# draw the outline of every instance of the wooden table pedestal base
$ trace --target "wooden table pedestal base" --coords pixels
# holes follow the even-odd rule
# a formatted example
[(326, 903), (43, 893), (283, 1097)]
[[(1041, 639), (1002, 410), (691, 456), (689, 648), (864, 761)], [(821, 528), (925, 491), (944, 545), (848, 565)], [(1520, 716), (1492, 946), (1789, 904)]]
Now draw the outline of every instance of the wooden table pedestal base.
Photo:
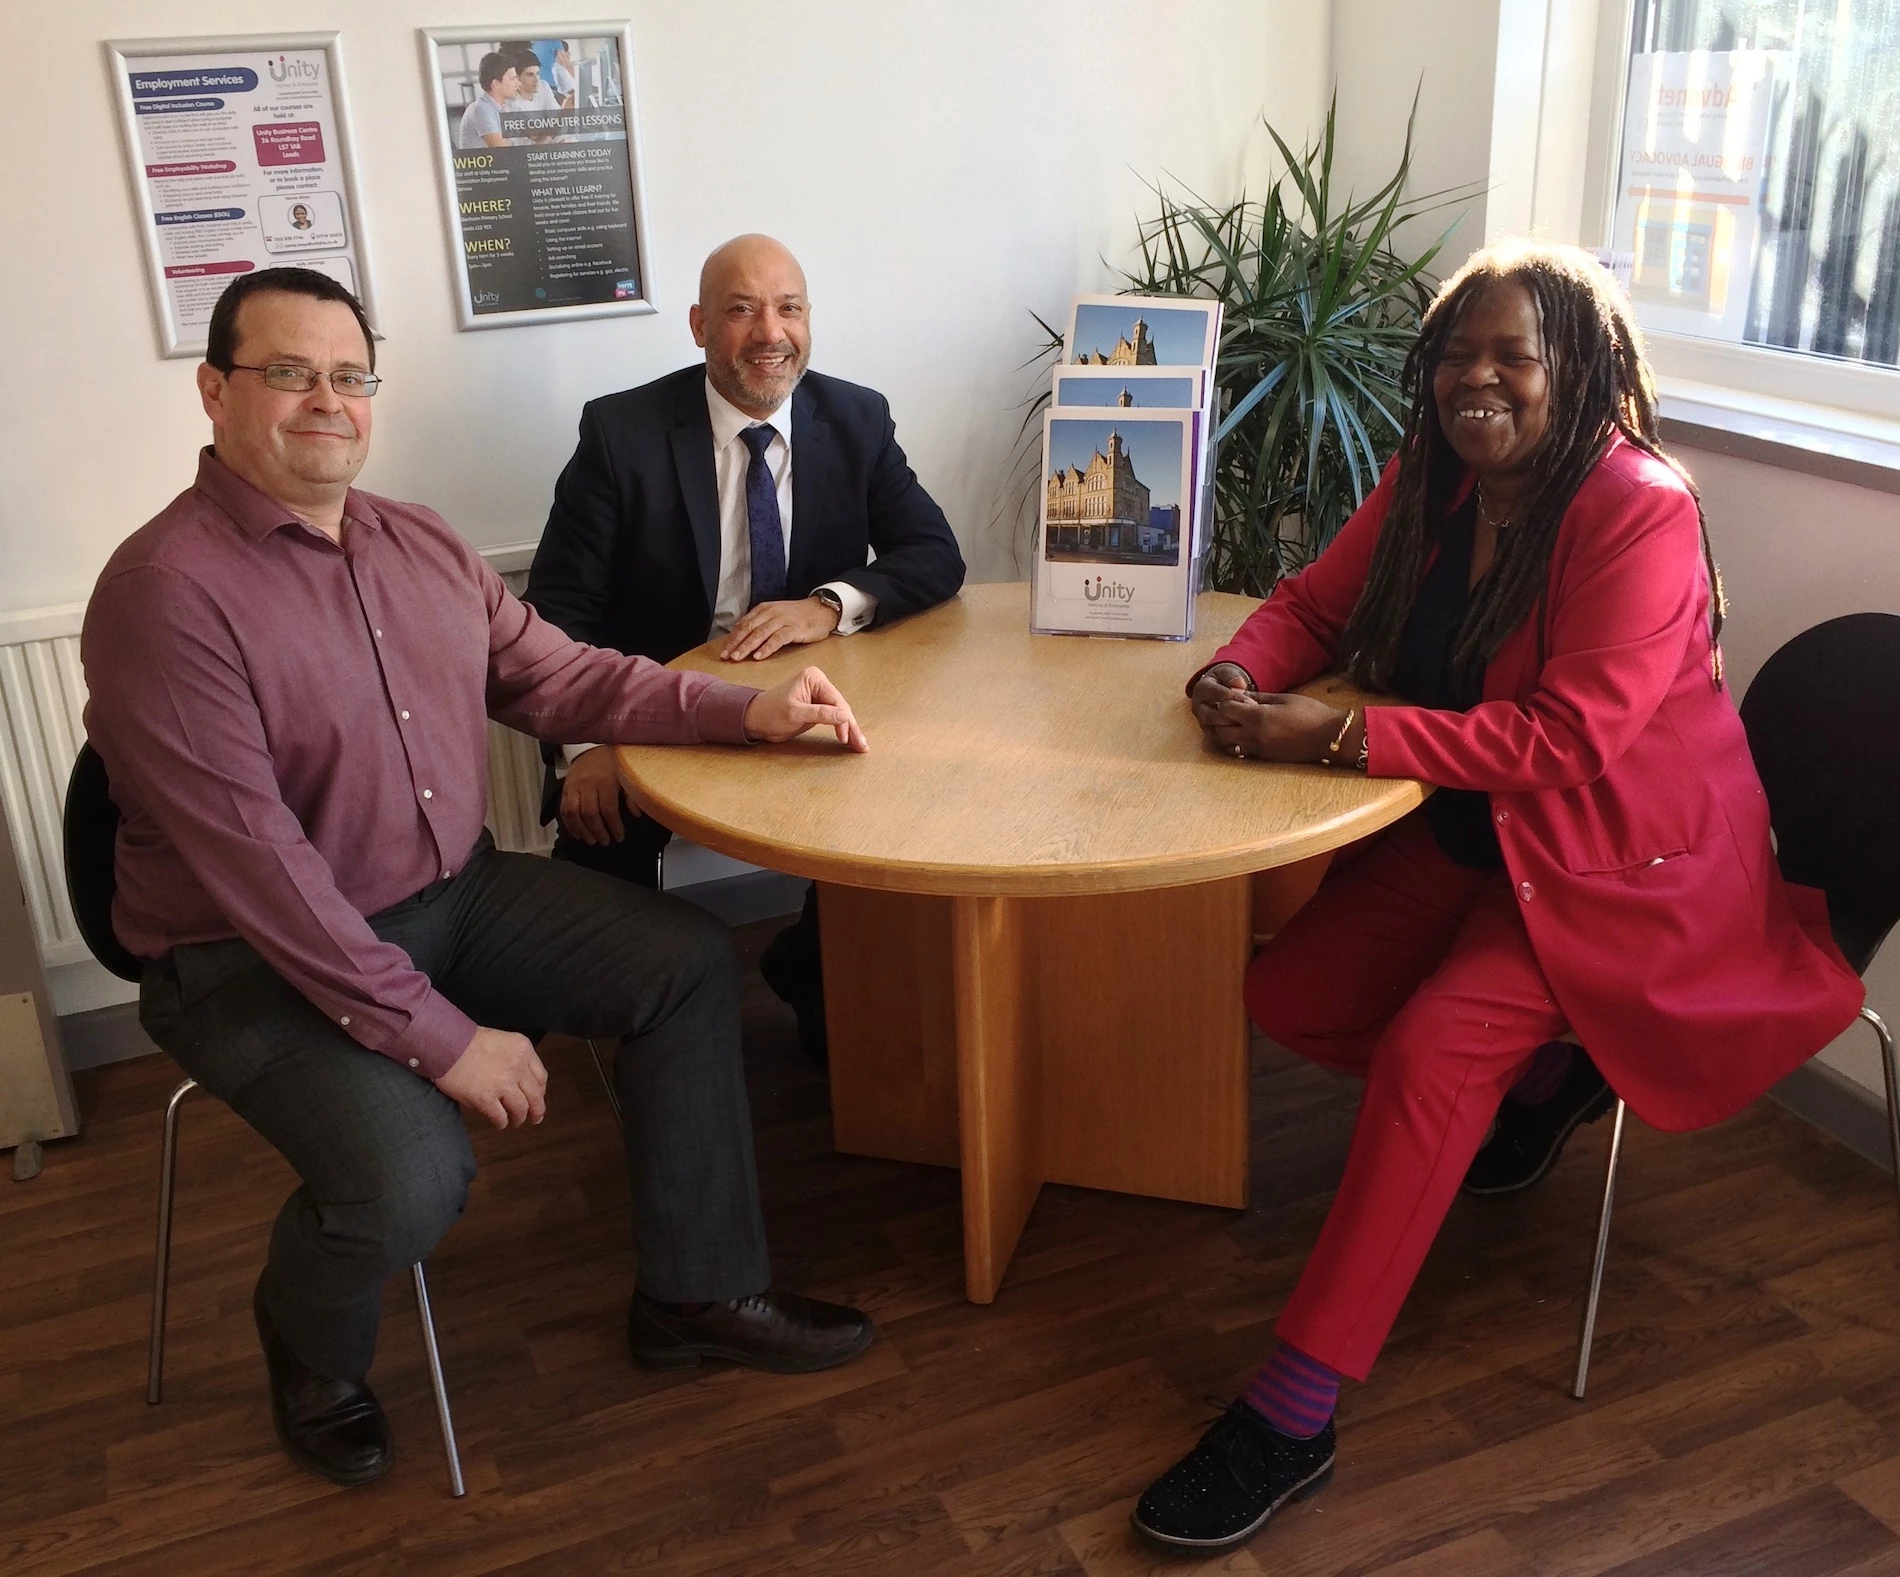
[(1250, 949), (1251, 883), (1243, 876), (1199, 885), (1127, 893), (1047, 898), (917, 896), (824, 884), (820, 888), (835, 1144), (848, 1153), (961, 1168), (967, 1295), (974, 1302), (991, 1302), (1044, 1181), (1238, 1208), (1248, 1201), (1248, 1035), (1240, 988)]

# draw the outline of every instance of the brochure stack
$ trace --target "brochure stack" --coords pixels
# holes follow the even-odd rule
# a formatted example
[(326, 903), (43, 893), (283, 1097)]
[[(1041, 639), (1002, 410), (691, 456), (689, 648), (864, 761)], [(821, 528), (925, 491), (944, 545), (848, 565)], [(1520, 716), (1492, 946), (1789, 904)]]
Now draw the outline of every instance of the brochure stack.
[(1185, 640), (1193, 635), (1198, 568), (1212, 523), (1211, 399), (1222, 304), (1193, 298), (1085, 295), (1075, 298), (1045, 420), (1032, 601), (1033, 631)]

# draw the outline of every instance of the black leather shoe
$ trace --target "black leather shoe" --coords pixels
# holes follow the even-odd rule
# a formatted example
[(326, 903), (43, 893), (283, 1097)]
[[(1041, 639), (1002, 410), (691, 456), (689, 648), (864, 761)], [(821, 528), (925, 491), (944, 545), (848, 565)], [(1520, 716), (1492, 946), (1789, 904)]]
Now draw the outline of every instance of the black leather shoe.
[(326, 1377), (308, 1368), (281, 1340), (264, 1306), (261, 1277), (253, 1299), (254, 1314), (268, 1369), (273, 1422), (281, 1443), (295, 1462), (317, 1475), (346, 1487), (368, 1483), (386, 1474), (394, 1461), (393, 1436), (385, 1414), (370, 1389), (361, 1382)]
[(1255, 1535), (1282, 1505), (1311, 1497), (1329, 1482), (1334, 1468), (1335, 1432), (1331, 1419), (1317, 1436), (1304, 1440), (1281, 1434), (1238, 1399), (1209, 1426), (1194, 1449), (1151, 1484), (1139, 1499), (1131, 1519), (1135, 1530), (1149, 1541), (1170, 1548), (1215, 1552), (1235, 1547)]
[(1462, 1189), (1468, 1194), (1480, 1196), (1500, 1195), (1525, 1189), (1540, 1181), (1555, 1163), (1570, 1135), (1580, 1126), (1599, 1119), (1614, 1106), (1615, 1095), (1586, 1053), (1577, 1047), (1570, 1070), (1555, 1095), (1531, 1106), (1507, 1100), (1500, 1106), (1493, 1134), (1472, 1162)]
[(872, 1321), (860, 1311), (769, 1288), (761, 1294), (728, 1302), (713, 1302), (696, 1314), (677, 1313), (636, 1290), (629, 1309), (628, 1338), (631, 1360), (644, 1367), (666, 1369), (692, 1367), (705, 1358), (720, 1359), (775, 1373), (808, 1373), (842, 1364), (868, 1348), (874, 1336)]
[(796, 925), (779, 932), (759, 956), (759, 971), (774, 994), (793, 1008), (797, 1021), (800, 1050), (821, 1070), (828, 1068), (828, 1043), (822, 973), (807, 956), (810, 950)]

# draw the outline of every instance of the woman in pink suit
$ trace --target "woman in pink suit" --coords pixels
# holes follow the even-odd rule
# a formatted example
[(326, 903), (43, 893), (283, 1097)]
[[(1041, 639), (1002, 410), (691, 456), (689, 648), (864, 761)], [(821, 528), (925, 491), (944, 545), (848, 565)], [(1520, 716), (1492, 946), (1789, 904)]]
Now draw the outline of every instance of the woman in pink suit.
[[(1497, 1192), (1540, 1176), (1571, 1127), (1608, 1101), (1603, 1076), (1650, 1125), (1680, 1131), (1729, 1117), (1829, 1042), (1858, 1012), (1863, 987), (1832, 944), (1820, 894), (1783, 884), (1770, 849), (1766, 802), (1720, 668), (1720, 594), (1694, 488), (1658, 443), (1655, 393), (1629, 309), (1606, 270), (1578, 250), (1513, 243), (1479, 252), (1438, 292), (1408, 362), (1409, 419), (1398, 457), (1335, 541), (1305, 572), (1283, 581), (1189, 689), (1210, 744), (1235, 756), (1417, 778), (1437, 787), (1423, 808), (1340, 857), (1316, 897), (1252, 962), (1245, 1000), (1259, 1029), (1297, 1053), (1367, 1081), (1341, 1186), (1261, 1371), (1189, 1455), (1150, 1485), (1133, 1514), (1138, 1531), (1160, 1543), (1210, 1551), (1239, 1543), (1331, 1476), (1338, 1381), (1366, 1377), (1461, 1182)], [(1334, 668), (1394, 702), (1346, 712), (1284, 691)]]

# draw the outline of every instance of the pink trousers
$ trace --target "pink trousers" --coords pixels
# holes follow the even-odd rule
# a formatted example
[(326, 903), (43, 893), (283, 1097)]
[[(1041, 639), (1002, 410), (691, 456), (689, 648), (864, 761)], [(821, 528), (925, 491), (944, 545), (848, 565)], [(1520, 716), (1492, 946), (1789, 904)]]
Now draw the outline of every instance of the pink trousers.
[(1340, 1187), (1316, 1245), (1276, 1329), (1282, 1338), (1353, 1379), (1367, 1376), (1500, 1104), (1539, 1046), (1566, 1029), (1532, 949), (1507, 875), (1458, 867), (1440, 851), (1421, 813), (1415, 812), (1376, 837), (1343, 853), (1314, 898), (1254, 959), (1246, 979), (1246, 1004), (1253, 1022), (1274, 1041), (1309, 1060), (1361, 1076), (1366, 1085)]

